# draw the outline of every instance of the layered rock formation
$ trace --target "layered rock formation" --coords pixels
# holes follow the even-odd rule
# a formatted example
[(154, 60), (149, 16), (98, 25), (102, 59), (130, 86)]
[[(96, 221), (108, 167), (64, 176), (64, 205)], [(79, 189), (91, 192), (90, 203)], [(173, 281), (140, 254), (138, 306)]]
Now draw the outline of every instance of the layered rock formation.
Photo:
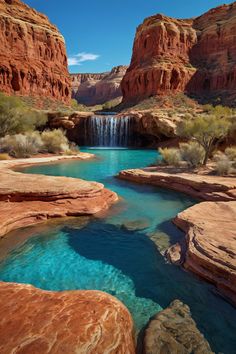
[(171, 138), (171, 143), (173, 143), (173, 139), (177, 137), (176, 131), (177, 125), (183, 118), (183, 114), (178, 114), (178, 112), (175, 113), (174, 116), (166, 109), (153, 110), (134, 111), (130, 110), (129, 112), (125, 113), (118, 114), (119, 119), (124, 119), (124, 117), (128, 116), (132, 118), (133, 123), (132, 130), (133, 128), (132, 134), (134, 135), (135, 139), (136, 146), (147, 147), (156, 147), (160, 142), (170, 140)]
[(0, 90), (8, 94), (14, 94), (26, 96), (35, 96), (58, 100), (69, 103), (70, 99), (70, 79), (67, 66), (67, 59), (64, 39), (56, 27), (49, 22), (48, 18), (29, 7), (19, 0), (0, 0), (0, 24), (1, 28), (0, 35)]
[(161, 15), (156, 15), (145, 20), (143, 24), (138, 27), (134, 42), (133, 53), (130, 66), (121, 83), (124, 101), (135, 101), (155, 95), (164, 94), (169, 94), (175, 92), (183, 92), (188, 82), (195, 72), (195, 70), (189, 63), (189, 53), (191, 49), (197, 42), (197, 36), (196, 32), (192, 27), (192, 20), (177, 20)]
[(207, 280), (216, 285), (218, 290), (236, 305), (236, 216), (236, 200), (229, 202), (207, 202), (201, 203), (190, 208), (179, 214), (174, 221), (176, 225), (186, 232), (187, 251), (184, 255), (184, 267)]
[(235, 40), (236, 22), (236, 2), (229, 5), (224, 5), (213, 9), (201, 16), (195, 19), (193, 26), (197, 33), (198, 37), (197, 43), (192, 49), (190, 53), (190, 62), (197, 70), (187, 86), (187, 92), (199, 96), (204, 95), (208, 96), (209, 94), (216, 98), (221, 97), (225, 103), (236, 105), (236, 44)]
[[(89, 182), (79, 179), (60, 177), (55, 177), (40, 175), (41, 176), (20, 173), (11, 170), (15, 165), (19, 166), (28, 163), (39, 163), (56, 161), (56, 158), (47, 158), (43, 159), (34, 159), (15, 162), (7, 161), (0, 163), (0, 178), (1, 182), (0, 189), (0, 211), (1, 215), (0, 228), (0, 238), (12, 230), (44, 221), (51, 218), (70, 216), (89, 215), (95, 214), (107, 208), (118, 199), (116, 194), (104, 188), (102, 184), (94, 182)], [(88, 158), (89, 156), (83, 156), (82, 153), (80, 158)]]
[(119, 178), (139, 183), (145, 183), (174, 190), (185, 193), (200, 200), (211, 201), (232, 201), (236, 200), (236, 178), (206, 175), (185, 172), (181, 169), (164, 166), (159, 166), (157, 167), (150, 167), (142, 169), (124, 170), (119, 173)]
[(76, 99), (80, 103), (87, 105), (91, 105), (102, 104), (113, 99), (123, 96), (122, 95), (120, 83), (126, 71), (127, 67), (125, 66), (119, 66), (115, 67), (109, 72), (94, 74), (71, 74), (72, 84), (72, 97)]
[(145, 331), (143, 347), (143, 354), (162, 354), (166, 353), (193, 354), (213, 354), (209, 345), (205, 338), (199, 331), (194, 320), (192, 319), (189, 307), (178, 300), (173, 301), (169, 307), (159, 313), (151, 319)]
[(134, 354), (133, 329), (133, 323), (130, 315), (127, 309), (118, 300), (107, 294), (97, 291), (75, 291), (53, 292), (43, 291), (35, 288), (29, 285), (22, 284), (0, 283), (0, 305), (2, 314), (0, 324), (0, 353), (7, 354), (11, 352), (24, 353), (50, 354), (71, 353), (79, 353), (100, 354), (105, 353)]
[(236, 64), (236, 46), (234, 33), (236, 29), (236, 3), (220, 6), (195, 19), (183, 20), (178, 20), (161, 15), (156, 15), (146, 19), (142, 25), (138, 27), (135, 38), (131, 63), (121, 84), (124, 102), (138, 101), (150, 96), (175, 94), (179, 92), (183, 92), (199, 96), (203, 95), (210, 98), (221, 97), (223, 101), (234, 105), (236, 96), (236, 74), (235, 70)]
[(156, 167), (136, 170), (131, 170), (121, 171), (119, 175), (120, 178), (139, 183), (145, 183), (180, 191), (203, 200), (211, 201), (198, 204), (179, 214), (174, 220), (175, 224), (183, 230), (186, 234), (185, 242), (173, 246), (168, 250), (167, 255), (169, 260), (176, 264), (182, 263), (185, 268), (216, 285), (219, 291), (234, 304), (236, 304), (236, 246), (235, 242), (236, 236), (236, 178), (201, 175), (179, 172), (175, 169), (164, 167)]

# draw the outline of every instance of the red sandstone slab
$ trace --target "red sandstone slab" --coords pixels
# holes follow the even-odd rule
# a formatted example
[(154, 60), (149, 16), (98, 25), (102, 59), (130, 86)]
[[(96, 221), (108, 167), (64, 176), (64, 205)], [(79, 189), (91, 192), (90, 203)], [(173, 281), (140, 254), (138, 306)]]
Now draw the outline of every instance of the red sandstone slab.
[(60, 354), (64, 353), (95, 354), (102, 354), (106, 353), (117, 354), (135, 354), (133, 335), (133, 324), (131, 316), (123, 304), (113, 297), (105, 293), (97, 291), (78, 291), (48, 292), (37, 289), (29, 285), (9, 283), (0, 283), (0, 306), (1, 310), (0, 327), (0, 350), (1, 354), (17, 353), (31, 354), (35, 353), (40, 354)]

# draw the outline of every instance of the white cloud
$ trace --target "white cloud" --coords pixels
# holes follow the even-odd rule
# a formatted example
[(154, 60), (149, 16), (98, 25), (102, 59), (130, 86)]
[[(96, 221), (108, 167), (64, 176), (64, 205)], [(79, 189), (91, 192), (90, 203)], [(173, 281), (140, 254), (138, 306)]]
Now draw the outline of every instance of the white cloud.
[(68, 58), (68, 65), (70, 66), (74, 66), (79, 65), (83, 62), (88, 61), (92, 61), (96, 60), (101, 56), (96, 54), (90, 53), (82, 52), (75, 55), (74, 55)]
[(69, 57), (68, 60), (68, 64), (69, 66), (73, 66), (80, 65), (80, 64), (77, 58), (73, 57)]

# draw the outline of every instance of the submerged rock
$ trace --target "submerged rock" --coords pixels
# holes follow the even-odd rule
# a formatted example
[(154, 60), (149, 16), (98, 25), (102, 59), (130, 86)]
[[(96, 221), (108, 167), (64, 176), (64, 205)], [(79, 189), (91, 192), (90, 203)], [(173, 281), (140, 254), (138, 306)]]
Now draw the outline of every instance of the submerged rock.
[(153, 241), (157, 248), (160, 253), (164, 256), (166, 252), (169, 248), (171, 246), (170, 242), (170, 238), (168, 234), (164, 232), (159, 231), (155, 231), (155, 232), (148, 234), (149, 238)]
[(180, 265), (183, 263), (183, 254), (181, 245), (179, 243), (175, 243), (177, 244), (170, 246), (165, 253), (166, 258), (173, 264)]
[(189, 307), (178, 300), (176, 300), (171, 303), (169, 307), (157, 314), (149, 323), (145, 331), (143, 345), (143, 354), (208, 354), (213, 353), (207, 341), (198, 329), (194, 320), (192, 319)]
[(126, 223), (122, 224), (122, 228), (123, 228), (129, 231), (140, 231), (145, 229), (149, 227), (150, 224), (148, 220), (146, 219), (139, 219), (137, 220), (127, 221)]

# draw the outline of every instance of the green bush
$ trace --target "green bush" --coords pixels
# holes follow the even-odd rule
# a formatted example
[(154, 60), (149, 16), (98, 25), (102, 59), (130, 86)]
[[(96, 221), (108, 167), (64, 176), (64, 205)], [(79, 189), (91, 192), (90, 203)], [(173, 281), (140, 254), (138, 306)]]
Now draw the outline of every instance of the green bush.
[(0, 93), (0, 137), (5, 137), (3, 136), (17, 134), (35, 130), (38, 127), (46, 124), (47, 120), (47, 116), (43, 113), (29, 108), (19, 98), (15, 97), (10, 97), (3, 95), (5, 94)]
[(228, 158), (226, 155), (222, 154), (220, 156), (219, 154), (216, 164), (216, 171), (218, 175), (222, 175), (221, 176), (230, 174), (230, 173), (232, 170), (232, 163)]
[(0, 144), (1, 150), (6, 152), (10, 155), (17, 158), (26, 158), (31, 156), (32, 155), (37, 154), (42, 147), (43, 145), (39, 132), (29, 132), (31, 133), (13, 135), (8, 135), (3, 138), (0, 139)]
[(230, 129), (231, 125), (228, 119), (222, 118), (217, 115), (202, 115), (197, 118), (193, 119), (187, 119), (183, 121), (178, 125), (177, 130), (177, 134), (181, 137), (191, 139), (195, 141), (202, 146), (205, 152), (204, 161), (203, 159), (203, 164), (206, 165), (210, 156), (211, 156), (219, 141), (226, 137)]
[(180, 163), (181, 159), (180, 152), (178, 149), (172, 148), (160, 148), (159, 151), (162, 157), (164, 162), (168, 165), (174, 166), (178, 166)]
[(59, 129), (55, 129), (55, 130), (42, 132), (41, 136), (44, 147), (45, 150), (50, 153), (59, 153), (69, 151), (70, 149), (68, 140), (63, 131)]
[(230, 161), (236, 162), (236, 146), (234, 146), (226, 148), (225, 153), (227, 157), (228, 157)]
[(189, 143), (182, 143), (180, 146), (180, 153), (182, 160), (186, 161), (190, 166), (195, 167), (196, 167), (202, 164), (203, 162), (204, 157), (205, 153), (203, 147), (196, 142), (191, 142)]

